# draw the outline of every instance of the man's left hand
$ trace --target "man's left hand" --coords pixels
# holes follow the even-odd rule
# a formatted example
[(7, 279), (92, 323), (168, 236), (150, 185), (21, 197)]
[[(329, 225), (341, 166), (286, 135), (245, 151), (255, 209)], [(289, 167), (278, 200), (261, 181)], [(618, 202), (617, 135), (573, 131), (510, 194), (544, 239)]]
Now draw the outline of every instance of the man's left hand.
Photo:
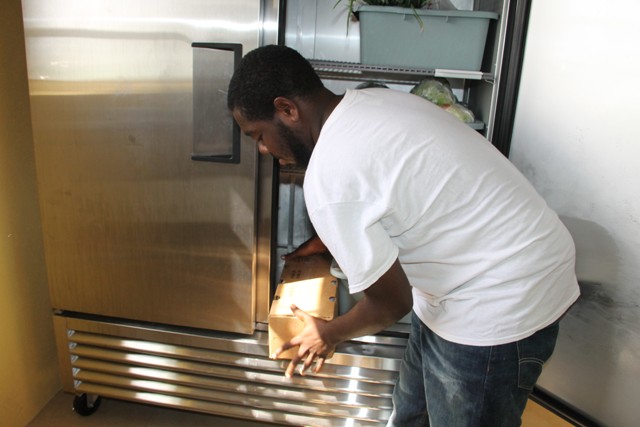
[(299, 372), (302, 375), (315, 363), (312, 373), (318, 373), (322, 368), (326, 359), (332, 355), (335, 350), (335, 344), (330, 343), (325, 341), (322, 333), (327, 321), (312, 316), (296, 306), (292, 304), (291, 309), (294, 315), (304, 323), (304, 327), (300, 334), (285, 343), (269, 357), (275, 358), (284, 351), (297, 346), (298, 350), (296, 354), (292, 359), (285, 372), (286, 378), (291, 378), (297, 365), (302, 362)]

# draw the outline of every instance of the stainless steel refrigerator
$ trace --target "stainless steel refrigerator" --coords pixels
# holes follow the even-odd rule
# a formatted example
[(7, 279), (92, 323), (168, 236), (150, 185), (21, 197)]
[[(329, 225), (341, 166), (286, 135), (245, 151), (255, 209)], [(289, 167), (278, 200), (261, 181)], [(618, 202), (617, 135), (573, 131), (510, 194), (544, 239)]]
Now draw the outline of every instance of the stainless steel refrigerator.
[(226, 112), (224, 93), (236, 60), (274, 34), (261, 30), (273, 26), (259, 1), (159, 1), (150, 6), (146, 1), (26, 1), (24, 7), (30, 86), (43, 223), (53, 307), (67, 311), (243, 333), (253, 332), (259, 295), (257, 284), (269, 278), (261, 276), (258, 230), (269, 239), (269, 221), (259, 224), (261, 207), (269, 212), (270, 196), (258, 201), (258, 190), (270, 190), (270, 162), (260, 163), (252, 145), (243, 144), (230, 116)]
[[(391, 392), (404, 337), (368, 337), (344, 345), (321, 376), (286, 380), (283, 375), (284, 362), (268, 359), (267, 325), (269, 305), (279, 263), (274, 258), (278, 179), (271, 157), (258, 155), (255, 144), (240, 133), (226, 107), (226, 88), (241, 55), (263, 44), (277, 43), (281, 15), (280, 2), (265, 0), (163, 0), (151, 2), (140, 0), (23, 0), (23, 8), (36, 162), (48, 276), (63, 389), (76, 395), (73, 406), (82, 416), (95, 412), (104, 396), (235, 417), (298, 425), (377, 425), (389, 417)], [(296, 173), (281, 190), (293, 189), (286, 201), (295, 201)], [(285, 226), (295, 221), (279, 215)]]
[[(255, 144), (241, 135), (226, 108), (226, 88), (235, 66), (243, 54), (263, 44), (288, 43), (310, 58), (330, 87), (340, 91), (339, 81), (354, 83), (352, 71), (324, 60), (343, 60), (341, 43), (357, 34), (345, 35), (344, 9), (332, 8), (335, 2), (298, 0), (157, 0), (23, 0), (23, 9), (36, 163), (48, 276), (63, 388), (76, 396), (73, 407), (82, 415), (90, 415), (98, 408), (101, 396), (281, 424), (338, 426), (384, 425), (391, 411), (391, 394), (406, 340), (406, 324), (342, 344), (319, 375), (286, 379), (283, 375), (284, 362), (268, 359), (267, 329), (270, 300), (281, 265), (276, 256), (302, 243), (311, 233), (300, 186), (305, 171), (279, 170), (270, 157), (258, 155)], [(482, 72), (474, 80), (456, 79), (457, 89), (476, 110), (488, 138), (506, 153), (517, 77), (522, 17), (517, 1), (458, 1), (466, 6), (498, 12), (501, 18), (491, 29)], [(358, 70), (358, 80), (390, 80), (406, 87), (425, 73), (388, 77), (383, 70)], [(327, 39), (340, 41), (325, 54), (320, 49)]]

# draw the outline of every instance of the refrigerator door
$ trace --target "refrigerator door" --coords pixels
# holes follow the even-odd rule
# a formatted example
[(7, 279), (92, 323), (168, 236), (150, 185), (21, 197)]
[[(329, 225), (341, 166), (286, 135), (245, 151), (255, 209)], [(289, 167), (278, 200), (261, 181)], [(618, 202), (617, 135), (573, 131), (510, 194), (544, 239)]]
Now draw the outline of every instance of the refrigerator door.
[(233, 139), (233, 121), (225, 106), (227, 85), (237, 57), (233, 50), (212, 50), (196, 43), (238, 43), (244, 53), (259, 46), (263, 19), (260, 0), (160, 0), (150, 3), (143, 0), (23, 0), (23, 6), (38, 179), (51, 298), (54, 309), (135, 320), (244, 333), (253, 333), (256, 307), (257, 283), (257, 213), (260, 171), (255, 144)]

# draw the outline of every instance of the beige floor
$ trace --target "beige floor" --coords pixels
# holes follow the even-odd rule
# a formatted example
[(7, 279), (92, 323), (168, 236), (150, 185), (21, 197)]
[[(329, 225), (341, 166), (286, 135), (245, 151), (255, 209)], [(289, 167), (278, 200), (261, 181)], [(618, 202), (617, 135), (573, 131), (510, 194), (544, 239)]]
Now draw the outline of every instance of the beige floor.
[(34, 418), (26, 427), (172, 427), (178, 426), (183, 427), (248, 427), (273, 426), (273, 424), (268, 424), (220, 417), (141, 404), (109, 399), (102, 399), (100, 407), (93, 415), (86, 417), (77, 415), (72, 409), (73, 395), (60, 392), (49, 402), (36, 418)]
[[(60, 392), (49, 402), (36, 418), (26, 426), (28, 427), (153, 427), (186, 426), (201, 427), (255, 427), (273, 425), (255, 422), (225, 418), (151, 406), (109, 399), (103, 399), (100, 407), (96, 413), (88, 417), (80, 416), (71, 411), (73, 396)], [(565, 427), (570, 425), (531, 401), (523, 417), (523, 427)]]

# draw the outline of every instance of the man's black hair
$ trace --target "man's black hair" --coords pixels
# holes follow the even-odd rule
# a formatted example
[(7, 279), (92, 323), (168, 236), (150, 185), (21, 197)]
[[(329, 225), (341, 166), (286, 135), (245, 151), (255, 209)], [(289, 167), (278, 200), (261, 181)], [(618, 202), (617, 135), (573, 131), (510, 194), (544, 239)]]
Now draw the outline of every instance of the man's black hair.
[(245, 55), (234, 73), (229, 85), (227, 100), (229, 110), (239, 109), (247, 120), (254, 121), (272, 119), (275, 113), (275, 109), (273, 103), (274, 99), (281, 96), (290, 99), (297, 97), (303, 98), (312, 94), (323, 88), (323, 84), (310, 63), (295, 50), (286, 46), (268, 45), (251, 51)]

